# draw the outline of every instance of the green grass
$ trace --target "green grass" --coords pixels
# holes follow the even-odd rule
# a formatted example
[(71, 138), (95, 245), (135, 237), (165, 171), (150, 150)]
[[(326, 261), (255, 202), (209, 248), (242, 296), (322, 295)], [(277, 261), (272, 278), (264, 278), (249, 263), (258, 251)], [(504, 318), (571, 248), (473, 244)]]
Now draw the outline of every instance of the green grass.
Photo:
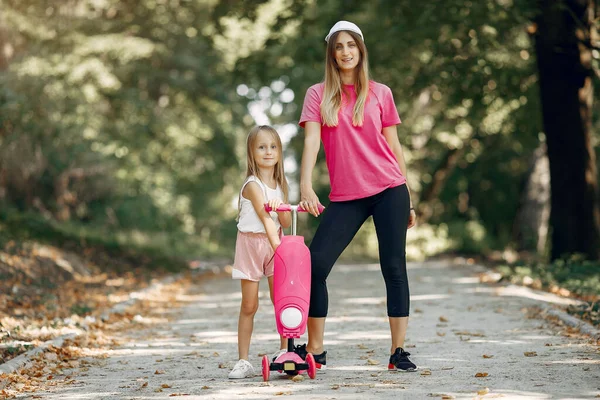
[(522, 283), (530, 278), (537, 282), (542, 288), (547, 289), (555, 286), (566, 289), (582, 298), (600, 296), (600, 262), (585, 261), (576, 256), (566, 260), (558, 260), (550, 264), (537, 263), (533, 264), (516, 264), (497, 267), (498, 271), (502, 274), (504, 278), (517, 283)]
[(60, 224), (33, 213), (14, 213), (0, 212), (0, 248), (5, 248), (8, 243), (12, 242), (11, 252), (18, 251), (20, 246), (26, 242), (32, 241), (51, 245), (80, 254), (84, 254), (98, 265), (111, 265), (117, 268), (133, 265), (150, 269), (163, 269), (167, 271), (178, 271), (187, 268), (187, 261), (201, 254), (210, 252), (192, 237), (179, 233), (160, 233), (151, 234), (140, 232), (126, 232), (86, 226), (69, 223)]

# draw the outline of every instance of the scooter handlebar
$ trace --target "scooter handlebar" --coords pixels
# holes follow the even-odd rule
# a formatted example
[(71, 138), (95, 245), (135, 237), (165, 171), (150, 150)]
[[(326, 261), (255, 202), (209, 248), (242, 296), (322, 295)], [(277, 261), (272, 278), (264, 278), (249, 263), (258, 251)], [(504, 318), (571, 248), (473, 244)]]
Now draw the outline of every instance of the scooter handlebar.
[[(281, 204), (275, 211), (283, 212), (286, 211), (291, 211), (293, 207), (297, 207), (297, 211), (300, 212), (309, 212), (303, 208), (299, 205), (295, 206), (293, 206), (289, 204)], [(265, 204), (265, 210), (268, 212), (273, 211), (269, 204)], [(323, 205), (319, 204), (318, 207), (319, 213), (322, 213), (325, 208)]]

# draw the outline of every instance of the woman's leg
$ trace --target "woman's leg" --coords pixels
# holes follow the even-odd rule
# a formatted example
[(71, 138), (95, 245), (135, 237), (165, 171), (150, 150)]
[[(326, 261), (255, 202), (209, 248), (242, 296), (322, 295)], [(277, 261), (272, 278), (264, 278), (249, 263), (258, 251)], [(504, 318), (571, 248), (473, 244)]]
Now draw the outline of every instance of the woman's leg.
[[(274, 304), (273, 291), (273, 285), (274, 277), (269, 275), (268, 280), (269, 287), (270, 293), (270, 297), (273, 304)], [(280, 349), (287, 349), (287, 339), (284, 337), (280, 335)]]
[(364, 199), (346, 202), (332, 202), (322, 215), (322, 219), (318, 227), (310, 246), (311, 258), (311, 294), (308, 324), (308, 338), (307, 351), (314, 354), (321, 354), (323, 350), (325, 320), (328, 310), (328, 294), (326, 280), (334, 264), (342, 252), (346, 248), (369, 215), (367, 203)]
[(238, 325), (238, 346), (239, 358), (242, 359), (248, 360), (249, 349), (250, 345), (251, 337), (253, 330), (253, 323), (254, 317), (258, 308), (258, 296), (259, 282), (247, 280), (241, 280), (242, 299), (241, 304)]
[(382, 272), (386, 284), (387, 300), (387, 308), (392, 339), (391, 354), (398, 347), (403, 347), (407, 329), (410, 301), (405, 252), (407, 227), (409, 215), (409, 196), (405, 184), (398, 187), (388, 189), (382, 193), (373, 207), (373, 217), (378, 239), (380, 260)]

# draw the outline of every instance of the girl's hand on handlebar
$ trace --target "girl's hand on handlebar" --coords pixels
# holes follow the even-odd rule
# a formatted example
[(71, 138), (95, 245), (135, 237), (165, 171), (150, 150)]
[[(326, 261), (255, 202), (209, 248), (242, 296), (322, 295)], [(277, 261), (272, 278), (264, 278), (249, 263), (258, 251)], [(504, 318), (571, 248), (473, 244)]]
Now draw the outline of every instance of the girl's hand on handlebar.
[(313, 189), (302, 191), (301, 196), (301, 200), (299, 203), (300, 206), (314, 216), (317, 217), (320, 215), (319, 206), (320, 202), (314, 190)]
[(268, 201), (268, 204), (272, 211), (277, 211), (277, 208), (282, 204), (283, 204), (282, 200), (277, 198), (278, 199), (272, 199)]

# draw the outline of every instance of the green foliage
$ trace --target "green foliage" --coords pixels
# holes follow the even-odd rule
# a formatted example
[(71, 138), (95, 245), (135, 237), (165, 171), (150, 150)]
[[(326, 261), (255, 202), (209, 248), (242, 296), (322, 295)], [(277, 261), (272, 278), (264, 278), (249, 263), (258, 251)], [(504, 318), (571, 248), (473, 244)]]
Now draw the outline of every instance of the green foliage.
[[(409, 168), (409, 182), (417, 204), (422, 199), (433, 211), (429, 222), (436, 225), (453, 221), (473, 222), (482, 225), (488, 244), (502, 248), (511, 242), (513, 225), (530, 158), (540, 139), (541, 123), (540, 115), (532, 41), (525, 30), (535, 12), (535, 3), (527, 0), (466, 2), (461, 0), (425, 2), (379, 0), (375, 2), (351, 2), (335, 0), (315, 3), (299, 0), (290, 2), (300, 10), (294, 15), (283, 14), (274, 22), (272, 32), (264, 47), (237, 62), (238, 83), (248, 84), (256, 90), (277, 80), (283, 81), (296, 95), (293, 104), (283, 104), (282, 115), (267, 114), (276, 122), (297, 121), (307, 87), (322, 80), (324, 72), (324, 37), (335, 21), (342, 19), (354, 21), (361, 27), (365, 36), (373, 78), (391, 87), (403, 122), (398, 130)], [(446, 179), (439, 196), (419, 199), (446, 158), (453, 151), (459, 152), (458, 162), (446, 172)], [(326, 198), (329, 187), (315, 179), (320, 199)], [(302, 134), (291, 143), (297, 154), (301, 154)], [(228, 15), (242, 18), (246, 10), (236, 8)], [(474, 251), (482, 246), (465, 243), (465, 249)], [(276, 94), (269, 102), (282, 102)], [(248, 8), (254, 10), (256, 6), (253, 2)]]
[(7, 1), (3, 7), (0, 27), (8, 31), (14, 54), (6, 70), (0, 72), (0, 172), (5, 178), (3, 185), (6, 204), (21, 211), (32, 210), (41, 211), (59, 220), (73, 220), (97, 227), (115, 229), (139, 229), (146, 232), (171, 232), (175, 234), (201, 234), (205, 240), (215, 244), (224, 238), (220, 226), (224, 218), (231, 218), (232, 211), (224, 206), (236, 188), (240, 170), (236, 150), (244, 110), (229, 106), (232, 96), (229, 74), (222, 67), (222, 55), (213, 49), (209, 18), (214, 2), (179, 2), (175, 8), (153, 0), (100, 2), (81, 0), (67, 4), (57, 1)]
[(188, 257), (195, 245), (198, 251), (208, 252), (208, 249), (203, 249), (201, 244), (191, 242), (180, 235), (168, 235), (168, 241), (152, 240), (140, 240), (144, 235), (138, 232), (128, 235), (124, 232), (84, 228), (77, 224), (58, 223), (44, 218), (34, 213), (19, 213), (12, 210), (1, 210), (0, 215), (0, 248), (5, 248), (10, 243), (13, 252), (18, 252), (20, 247), (29, 240), (54, 245), (81, 254), (90, 259), (97, 265), (116, 270), (123, 268), (129, 268), (133, 265), (153, 269), (179, 271), (187, 268)]
[[(509, 246), (532, 151), (543, 141), (533, 46), (527, 29), (538, 7), (533, 0), (359, 1), (256, 0), (240, 2), (213, 0), (100, 0), (3, 0), (0, 15), (0, 43), (8, 56), (6, 66), (0, 56), (0, 209), (23, 215), (23, 222), (2, 222), (13, 231), (0, 233), (1, 240), (38, 235), (44, 240), (94, 243), (111, 248), (110, 241), (121, 251), (127, 246), (156, 250), (161, 254), (185, 256), (232, 253), (235, 231), (233, 203), (243, 176), (245, 133), (256, 121), (249, 115), (248, 106), (261, 108), (272, 124), (296, 124), (307, 87), (323, 79), (325, 36), (332, 24), (343, 18), (358, 23), (365, 35), (373, 78), (391, 87), (403, 122), (398, 131), (409, 168), (409, 183), (416, 203), (427, 203), (433, 213), (415, 236), (412, 254), (451, 250), (477, 253)], [(326, 206), (329, 189), (323, 153), (315, 171), (315, 189)], [(438, 196), (423, 197), (452, 151), (459, 157), (444, 173), (445, 179)], [(357, 241), (357, 254), (372, 250), (372, 228), (365, 228)], [(291, 139), (287, 154), (300, 162), (302, 134)], [(310, 240), (319, 220), (309, 217), (299, 229)], [(235, 92), (243, 84), (248, 91)]]

